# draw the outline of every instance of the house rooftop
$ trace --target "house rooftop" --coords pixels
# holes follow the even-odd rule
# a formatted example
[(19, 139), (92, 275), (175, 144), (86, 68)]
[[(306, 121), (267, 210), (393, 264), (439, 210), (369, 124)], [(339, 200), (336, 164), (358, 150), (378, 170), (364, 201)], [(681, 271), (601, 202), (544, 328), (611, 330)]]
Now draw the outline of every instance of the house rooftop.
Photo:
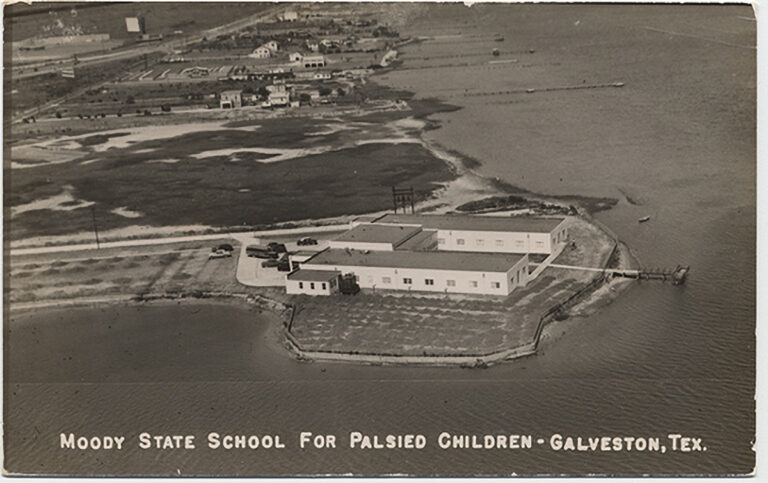
[(221, 92), (221, 95), (238, 95), (242, 94), (242, 90), (227, 90)]
[(489, 216), (467, 215), (453, 215), (387, 214), (374, 221), (378, 224), (401, 224), (420, 225), (427, 229), (454, 230), (479, 231), (510, 232), (525, 232), (548, 233), (555, 229), (565, 219), (561, 217), (546, 218), (517, 216)]
[(401, 243), (421, 231), (421, 227), (415, 226), (391, 225), (367, 224), (360, 224), (336, 237), (334, 241), (351, 242), (376, 243), (387, 243), (395, 245)]
[(340, 275), (341, 272), (333, 270), (318, 270), (304, 269), (295, 270), (287, 275), (287, 280), (314, 282), (326, 282)]
[(469, 271), (480, 272), (506, 272), (527, 255), (469, 252), (435, 251), (366, 251), (343, 249), (327, 249), (306, 261), (303, 265), (309, 268), (313, 265), (338, 266), (358, 266), (392, 268), (404, 268)]

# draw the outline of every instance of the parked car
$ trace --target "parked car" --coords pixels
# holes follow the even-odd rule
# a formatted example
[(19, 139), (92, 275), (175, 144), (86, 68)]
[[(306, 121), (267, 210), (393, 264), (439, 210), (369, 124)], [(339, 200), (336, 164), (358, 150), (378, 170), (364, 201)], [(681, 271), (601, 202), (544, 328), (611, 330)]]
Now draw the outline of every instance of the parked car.
[(317, 245), (318, 241), (317, 240), (312, 238), (307, 237), (299, 240), (298, 239), (297, 245), (302, 246), (313, 245)]
[(287, 251), (285, 245), (281, 243), (274, 242), (270, 242), (267, 246), (268, 249), (276, 253), (284, 253)]
[(270, 259), (263, 262), (262, 262), (261, 266), (265, 268), (271, 268), (278, 267), (280, 263), (278, 260), (274, 259)]
[(279, 259), (277, 267), (279, 272), (280, 271), (287, 272), (291, 271), (291, 268), (289, 258), (286, 254), (281, 259)]
[(224, 243), (215, 248), (214, 247), (214, 251), (218, 250), (222, 250), (226, 251), (231, 252), (235, 249), (234, 248), (231, 244), (227, 243)]
[(215, 251), (209, 254), (208, 258), (210, 259), (225, 258), (233, 256), (231, 255), (233, 254), (229, 251), (223, 250), (215, 250)]

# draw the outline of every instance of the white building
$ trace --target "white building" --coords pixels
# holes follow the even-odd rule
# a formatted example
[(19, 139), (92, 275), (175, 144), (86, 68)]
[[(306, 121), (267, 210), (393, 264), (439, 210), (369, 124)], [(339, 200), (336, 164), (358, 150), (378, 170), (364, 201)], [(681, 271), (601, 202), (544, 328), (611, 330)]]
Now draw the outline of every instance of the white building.
[(223, 91), (220, 95), (220, 108), (225, 109), (242, 108), (242, 90), (230, 90), (228, 91)]
[(299, 17), (298, 12), (296, 11), (290, 10), (286, 10), (288, 11), (283, 12), (281, 16), (280, 16), (282, 21), (290, 22), (297, 21)]
[(290, 102), (290, 94), (285, 91), (280, 91), (278, 92), (273, 92), (269, 94), (268, 101), (271, 107), (279, 107), (288, 106)]
[(262, 46), (268, 49), (273, 53), (275, 53), (279, 51), (279, 44), (275, 41), (273, 40), (266, 43)]
[(253, 50), (253, 51), (249, 56), (249, 57), (254, 58), (270, 58), (272, 54), (272, 51), (266, 47), (265, 46), (261, 46)]
[[(353, 272), (360, 287), (369, 289), (419, 291), (450, 293), (484, 294), (506, 296), (518, 287), (525, 286), (528, 279), (528, 255), (485, 253), (459, 253), (442, 251), (378, 250), (359, 250), (330, 248), (303, 262), (300, 270), (293, 272), (287, 276), (287, 281), (297, 281), (303, 277), (302, 272), (309, 271), (312, 277), (317, 277), (316, 272), (329, 271), (334, 276)], [(291, 293), (301, 289), (294, 285)], [(311, 293), (306, 290), (299, 293)]]
[(479, 252), (551, 254), (559, 244), (566, 242), (568, 235), (564, 218), (506, 217), (467, 215), (409, 215), (387, 214), (374, 221), (379, 224), (406, 224), (422, 226), (424, 228), (437, 230), (438, 250)]
[(302, 63), (305, 68), (311, 68), (326, 67), (326, 61), (325, 56), (321, 55), (309, 55), (304, 57)]
[(289, 54), (289, 61), (293, 63), (298, 63), (302, 62), (303, 56), (301, 53), (297, 52), (293, 52)]
[(294, 271), (286, 275), (286, 290), (288, 294), (328, 295), (339, 292), (339, 285), (340, 273), (332, 270), (321, 270), (301, 269), (303, 270)]

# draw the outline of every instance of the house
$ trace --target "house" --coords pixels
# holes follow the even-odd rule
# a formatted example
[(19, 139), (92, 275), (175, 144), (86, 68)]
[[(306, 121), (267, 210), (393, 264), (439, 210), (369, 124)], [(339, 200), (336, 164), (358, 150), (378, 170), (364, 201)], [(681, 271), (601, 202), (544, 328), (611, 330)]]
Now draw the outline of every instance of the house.
[(293, 63), (299, 63), (303, 60), (303, 55), (297, 52), (293, 52), (289, 54), (289, 61)]
[(286, 293), (291, 294), (330, 295), (339, 292), (340, 272), (329, 270), (311, 270), (303, 269), (291, 272), (286, 277)]
[(262, 46), (268, 49), (273, 53), (275, 53), (279, 51), (279, 44), (275, 41), (273, 40), (266, 43)]
[(271, 107), (281, 107), (288, 106), (290, 102), (290, 96), (288, 92), (284, 91), (280, 91), (278, 92), (272, 92), (269, 94), (268, 101)]
[(377, 219), (374, 223), (395, 224), (409, 224), (421, 226), (426, 229), (437, 229), (438, 250), (485, 252), (550, 254), (561, 244), (565, 243), (568, 237), (568, 232), (564, 218), (475, 216), (471, 215), (427, 215), (387, 214)]
[(223, 91), (220, 95), (219, 102), (220, 100), (220, 108), (227, 109), (242, 108), (242, 90), (229, 90), (227, 91)]
[(253, 51), (249, 56), (249, 57), (254, 58), (267, 58), (271, 57), (272, 53), (272, 51), (268, 48), (264, 46), (262, 46), (253, 50)]
[(298, 12), (291, 10), (286, 10), (288, 11), (283, 12), (281, 16), (280, 17), (282, 21), (290, 22), (297, 21), (299, 17)]
[(318, 52), (319, 48), (319, 44), (316, 40), (310, 39), (309, 39), (305, 41), (307, 48), (314, 52)]
[(314, 81), (315, 80), (328, 80), (332, 77), (330, 73), (326, 72), (316, 72), (313, 76)]
[(321, 55), (312, 55), (310, 56), (304, 56), (302, 63), (303, 63), (304, 68), (311, 68), (326, 67), (326, 61), (325, 56)]
[(273, 84), (266, 86), (266, 90), (270, 93), (286, 92), (287, 88), (286, 84), (282, 83), (273, 83)]

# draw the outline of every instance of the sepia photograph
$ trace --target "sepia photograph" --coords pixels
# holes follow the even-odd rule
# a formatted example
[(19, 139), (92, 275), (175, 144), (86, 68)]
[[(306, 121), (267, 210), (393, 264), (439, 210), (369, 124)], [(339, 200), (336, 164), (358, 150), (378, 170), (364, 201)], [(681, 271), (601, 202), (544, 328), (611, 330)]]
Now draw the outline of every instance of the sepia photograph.
[(34, 2), (3, 5), (3, 472), (4, 476), (147, 477), (293, 477), (754, 476), (756, 431), (757, 21), (751, 4), (360, 2)]

